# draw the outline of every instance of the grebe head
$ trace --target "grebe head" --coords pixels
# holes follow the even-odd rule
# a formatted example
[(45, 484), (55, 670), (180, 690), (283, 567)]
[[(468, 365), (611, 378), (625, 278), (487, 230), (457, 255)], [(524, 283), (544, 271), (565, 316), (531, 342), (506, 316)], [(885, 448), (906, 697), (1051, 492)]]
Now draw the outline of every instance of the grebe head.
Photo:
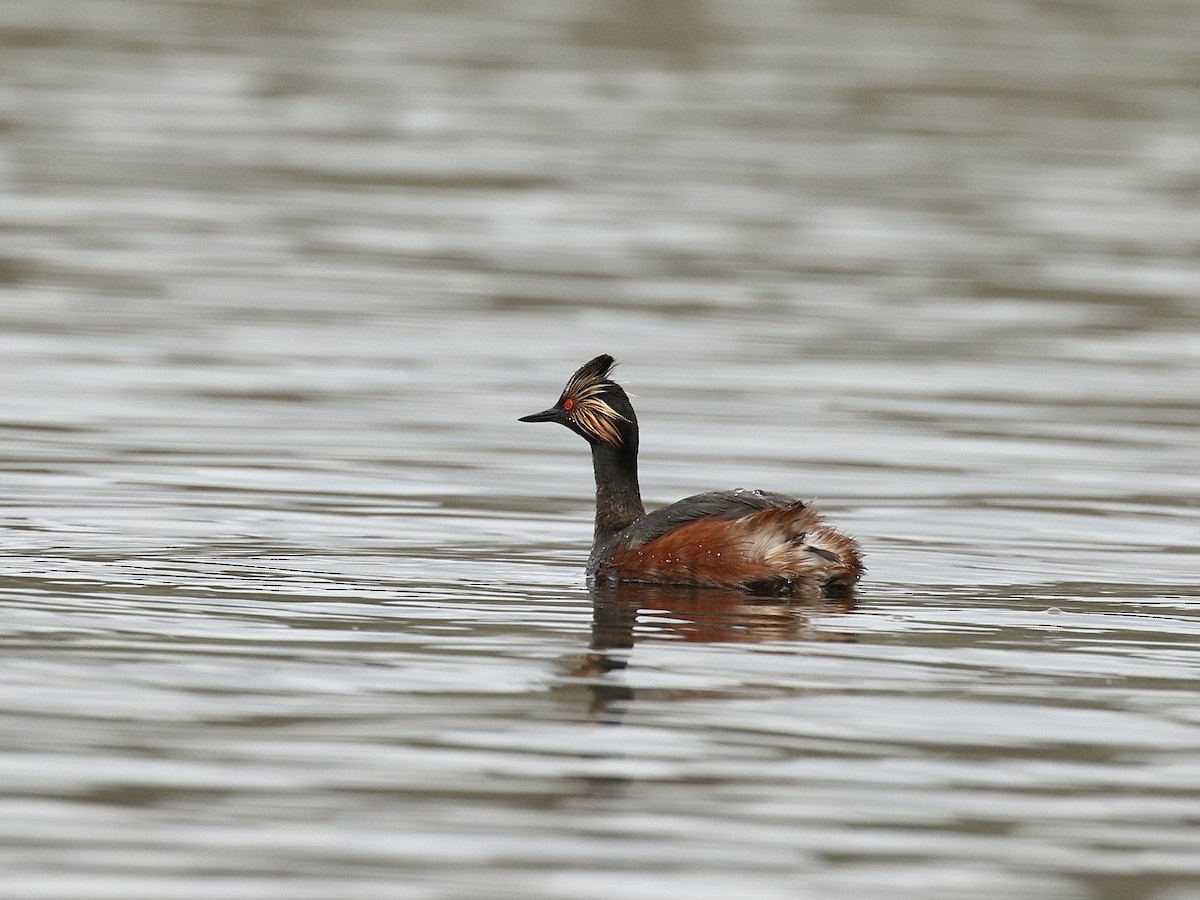
[(625, 391), (608, 376), (616, 363), (611, 355), (601, 354), (582, 366), (568, 381), (557, 403), (547, 410), (519, 418), (524, 422), (558, 422), (584, 437), (591, 445), (606, 444), (618, 450), (637, 452), (637, 423), (635, 414)]

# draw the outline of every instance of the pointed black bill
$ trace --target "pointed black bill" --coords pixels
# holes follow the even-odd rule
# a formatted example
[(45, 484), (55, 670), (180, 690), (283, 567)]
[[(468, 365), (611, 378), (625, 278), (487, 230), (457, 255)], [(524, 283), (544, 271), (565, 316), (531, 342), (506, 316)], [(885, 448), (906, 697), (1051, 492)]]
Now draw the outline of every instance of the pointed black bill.
[(541, 412), (521, 417), (517, 420), (523, 422), (548, 422), (557, 421), (559, 414), (559, 408), (551, 408)]

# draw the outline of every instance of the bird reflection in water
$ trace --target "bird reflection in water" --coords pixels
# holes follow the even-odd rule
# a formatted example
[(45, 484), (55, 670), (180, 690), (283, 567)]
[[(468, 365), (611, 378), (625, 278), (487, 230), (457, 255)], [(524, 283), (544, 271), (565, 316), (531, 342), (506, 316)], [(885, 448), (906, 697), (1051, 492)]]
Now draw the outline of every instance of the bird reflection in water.
[(819, 597), (767, 596), (722, 589), (626, 582), (614, 584), (593, 582), (590, 591), (593, 602), (591, 650), (576, 662), (570, 675), (587, 680), (593, 699), (586, 718), (596, 723), (619, 724), (627, 707), (636, 697), (662, 699), (690, 699), (771, 696), (777, 693), (768, 688), (726, 689), (634, 689), (620, 680), (620, 673), (628, 667), (638, 641), (673, 641), (693, 643), (756, 643), (780, 641), (854, 642), (856, 635), (829, 629), (821, 619), (830, 614), (849, 612), (855, 606), (852, 594), (831, 600)]

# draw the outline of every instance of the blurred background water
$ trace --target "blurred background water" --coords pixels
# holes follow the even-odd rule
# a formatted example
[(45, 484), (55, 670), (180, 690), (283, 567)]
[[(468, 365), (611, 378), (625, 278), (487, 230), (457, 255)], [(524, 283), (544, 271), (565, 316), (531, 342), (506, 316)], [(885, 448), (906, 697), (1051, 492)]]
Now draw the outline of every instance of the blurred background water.
[[(765, 0), (398, 2), (392, 0), (1, 0), (0, 58), (0, 895), (9, 898), (727, 898), (1200, 898), (1200, 452), (1200, 6), (1174, 1), (792, 2)], [(870, 569), (853, 613), (651, 588), (593, 597), (583, 579), (592, 507), (587, 448), (566, 430), (518, 425), (515, 417), (547, 406), (575, 366), (601, 351), (616, 354), (643, 421), (643, 488), (652, 506), (701, 490), (745, 485), (811, 497), (864, 544)]]

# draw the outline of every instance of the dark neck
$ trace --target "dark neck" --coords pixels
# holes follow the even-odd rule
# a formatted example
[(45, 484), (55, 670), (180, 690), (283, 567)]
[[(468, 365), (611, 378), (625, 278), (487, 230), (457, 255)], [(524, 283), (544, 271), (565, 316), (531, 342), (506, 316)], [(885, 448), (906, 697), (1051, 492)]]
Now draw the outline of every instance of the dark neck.
[(592, 451), (596, 488), (595, 530), (593, 548), (646, 514), (640, 494), (637, 470), (637, 450), (636, 443), (620, 450), (602, 442), (592, 443)]

